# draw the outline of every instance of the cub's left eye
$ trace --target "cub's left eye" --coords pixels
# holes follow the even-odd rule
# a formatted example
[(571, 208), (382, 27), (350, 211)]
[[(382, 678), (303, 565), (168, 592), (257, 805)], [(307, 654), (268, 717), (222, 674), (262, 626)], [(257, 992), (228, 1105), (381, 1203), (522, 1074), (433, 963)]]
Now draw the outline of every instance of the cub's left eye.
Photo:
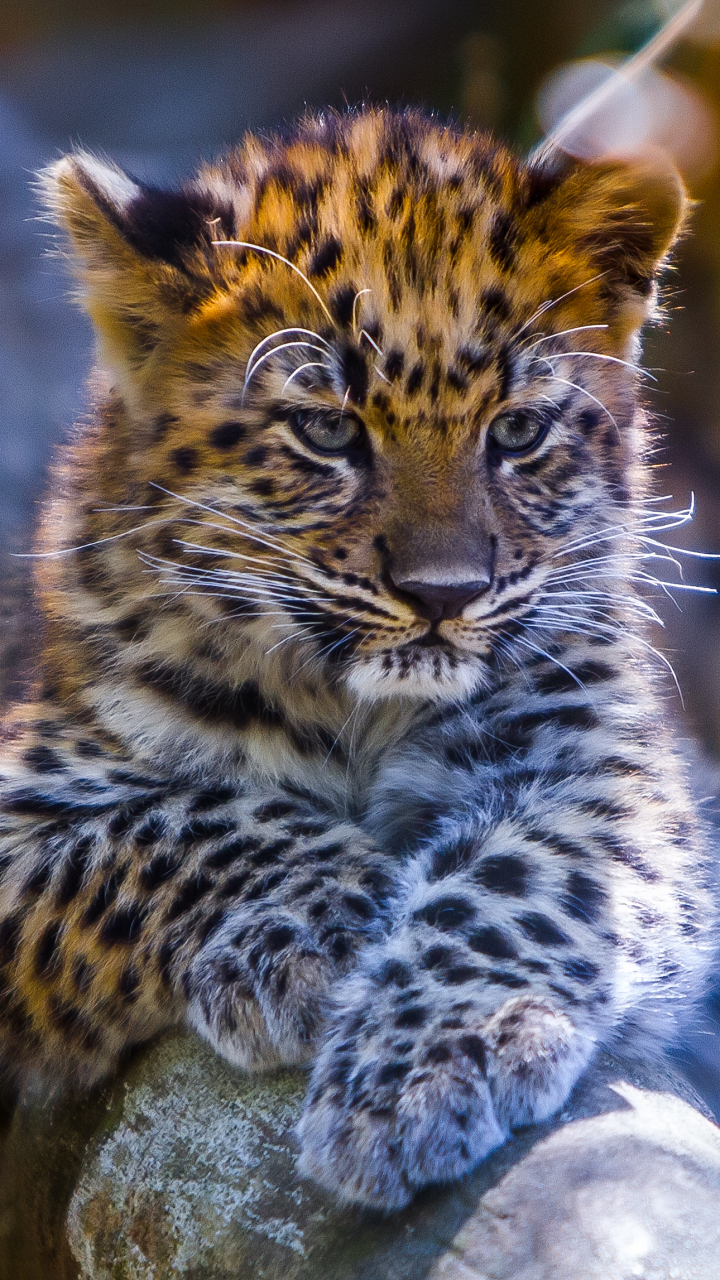
[(358, 441), (362, 429), (359, 421), (352, 414), (327, 411), (300, 411), (292, 414), (291, 423), (297, 435), (317, 451), (328, 454), (337, 454), (345, 452)]
[(488, 434), (489, 443), (507, 453), (518, 453), (523, 452), (540, 442), (545, 433), (546, 427), (542, 420), (529, 412), (519, 411), (500, 415), (490, 426)]

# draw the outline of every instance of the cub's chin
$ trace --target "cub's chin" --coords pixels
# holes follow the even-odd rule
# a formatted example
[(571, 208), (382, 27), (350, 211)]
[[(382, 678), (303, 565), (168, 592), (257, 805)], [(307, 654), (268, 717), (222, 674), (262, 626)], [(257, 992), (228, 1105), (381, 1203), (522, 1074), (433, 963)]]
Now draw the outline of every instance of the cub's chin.
[(345, 675), (347, 686), (358, 698), (366, 702), (395, 697), (406, 697), (419, 700), (452, 701), (467, 697), (489, 682), (486, 660), (475, 654), (469, 654), (447, 646), (428, 647), (420, 644), (408, 644), (397, 649), (367, 654), (356, 654)]

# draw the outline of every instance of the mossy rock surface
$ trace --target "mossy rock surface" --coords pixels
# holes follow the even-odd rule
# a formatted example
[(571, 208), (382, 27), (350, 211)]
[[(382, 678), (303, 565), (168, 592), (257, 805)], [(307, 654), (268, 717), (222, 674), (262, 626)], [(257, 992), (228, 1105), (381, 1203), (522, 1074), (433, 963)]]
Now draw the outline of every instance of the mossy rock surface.
[(20, 1106), (10, 1131), (0, 1183), (0, 1277), (5, 1280), (324, 1280), (656, 1280), (707, 1280), (720, 1273), (720, 1130), (703, 1114), (688, 1085), (669, 1068), (641, 1068), (602, 1058), (555, 1124), (524, 1130), (461, 1185), (425, 1191), (405, 1212), (387, 1217), (339, 1207), (295, 1173), (295, 1126), (302, 1104), (306, 1078), (298, 1071), (251, 1079), (241, 1076), (194, 1038), (172, 1035), (139, 1054), (120, 1077), (88, 1100)]

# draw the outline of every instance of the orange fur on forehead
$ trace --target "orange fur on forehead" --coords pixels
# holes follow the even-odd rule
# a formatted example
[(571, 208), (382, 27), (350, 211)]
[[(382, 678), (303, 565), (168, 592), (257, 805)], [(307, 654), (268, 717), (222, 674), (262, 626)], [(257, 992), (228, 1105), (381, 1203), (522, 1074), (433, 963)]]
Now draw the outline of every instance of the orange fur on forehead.
[(573, 301), (563, 308), (559, 297), (582, 286), (582, 316), (595, 320), (611, 315), (610, 340), (618, 351), (653, 308), (652, 278), (681, 225), (686, 202), (678, 178), (663, 165), (647, 162), (572, 165), (557, 174), (525, 166), (486, 136), (456, 131), (418, 114), (370, 110), (306, 118), (287, 138), (250, 136), (219, 163), (207, 166), (180, 192), (164, 193), (140, 186), (115, 168), (86, 155), (68, 156), (50, 168), (43, 178), (52, 212), (71, 235), (83, 298), (99, 332), (103, 359), (119, 373), (122, 389), (129, 395), (161, 353), (214, 332), (223, 316), (243, 321), (247, 356), (258, 338), (286, 324), (337, 325), (381, 323), (385, 339), (410, 354), (429, 342), (439, 342), (445, 362), (482, 320), (510, 335), (521, 330), (536, 310), (553, 304), (548, 327), (557, 329), (576, 313)]

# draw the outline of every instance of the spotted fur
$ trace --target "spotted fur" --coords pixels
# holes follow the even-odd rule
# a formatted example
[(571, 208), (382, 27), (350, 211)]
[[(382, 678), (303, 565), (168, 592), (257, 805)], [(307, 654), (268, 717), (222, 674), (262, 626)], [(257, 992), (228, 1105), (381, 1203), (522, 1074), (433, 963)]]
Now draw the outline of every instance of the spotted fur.
[[(77, 280), (100, 339), (96, 407), (56, 466), (40, 535), (37, 588), (47, 625), (36, 690), (7, 721), (0, 796), (0, 1033), (5, 1070), (19, 1081), (88, 1086), (111, 1070), (125, 1047), (184, 1021), (243, 1069), (315, 1061), (301, 1132), (301, 1169), (347, 1200), (398, 1208), (423, 1184), (460, 1177), (518, 1125), (547, 1117), (561, 1105), (596, 1049), (639, 1023), (664, 1036), (700, 977), (707, 913), (701, 836), (669, 736), (644, 633), (648, 605), (635, 592), (647, 536), (662, 522), (648, 505), (647, 429), (638, 395), (638, 329), (655, 311), (655, 280), (683, 217), (684, 197), (675, 175), (638, 163), (533, 169), (493, 143), (412, 114), (367, 110), (307, 119), (285, 138), (252, 137), (177, 193), (154, 190), (84, 153), (64, 158), (43, 176), (50, 205), (72, 242)], [(513, 453), (501, 441), (530, 423), (534, 439)]]

